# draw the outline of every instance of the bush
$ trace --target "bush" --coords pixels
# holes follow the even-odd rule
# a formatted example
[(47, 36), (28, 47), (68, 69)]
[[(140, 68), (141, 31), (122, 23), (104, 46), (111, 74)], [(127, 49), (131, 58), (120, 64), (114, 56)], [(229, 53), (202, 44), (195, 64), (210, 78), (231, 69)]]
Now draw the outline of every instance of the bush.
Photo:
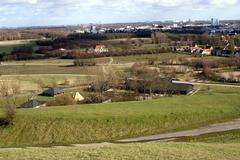
[(7, 105), (6, 103), (5, 110), (5, 118), (7, 123), (9, 124), (13, 124), (13, 121), (16, 115), (16, 109), (15, 105), (13, 105), (9, 103)]
[(208, 67), (204, 67), (203, 71), (203, 75), (207, 78), (213, 80), (218, 80), (218, 76), (216, 74), (212, 69)]
[(96, 62), (95, 62), (92, 60), (87, 61), (85, 60), (76, 59), (74, 62), (74, 66), (96, 66)]
[(48, 102), (48, 104), (46, 105), (51, 106), (61, 106), (72, 105), (76, 104), (76, 102), (71, 95), (67, 94), (63, 94), (65, 95), (61, 95), (56, 97), (55, 98), (53, 101)]
[(86, 98), (84, 102), (87, 104), (97, 103), (101, 103), (105, 101), (106, 100), (108, 99), (106, 97), (95, 94), (92, 94), (90, 95)]

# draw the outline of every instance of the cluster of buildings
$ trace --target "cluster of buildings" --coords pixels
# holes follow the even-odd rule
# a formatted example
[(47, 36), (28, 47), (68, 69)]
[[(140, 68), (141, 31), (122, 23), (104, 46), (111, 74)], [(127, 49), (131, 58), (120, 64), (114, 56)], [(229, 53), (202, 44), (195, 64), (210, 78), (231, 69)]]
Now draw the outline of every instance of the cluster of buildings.
[(212, 55), (224, 57), (240, 57), (240, 47), (236, 47), (235, 45), (234, 51), (230, 51), (227, 47), (223, 49), (213, 48), (213, 47), (208, 45), (206, 46), (200, 46), (196, 45), (192, 47), (189, 46), (176, 48), (176, 50), (174, 51), (186, 52), (197, 55), (206, 56), (210, 56)]
[(171, 21), (155, 23), (151, 23), (133, 24), (132, 25), (128, 24), (124, 25), (124, 24), (117, 26), (119, 25), (109, 27), (105, 26), (103, 27), (100, 25), (96, 26), (94, 25), (86, 26), (81, 29), (73, 31), (76, 33), (90, 33), (94, 34), (113, 33), (126, 33), (147, 32), (152, 32), (159, 31), (163, 32), (184, 33), (200, 33), (198, 34), (205, 33), (214, 34), (218, 33), (239, 34), (240, 32), (240, 25), (236, 23), (234, 24), (233, 22), (229, 23), (225, 22), (224, 21), (220, 23), (219, 19), (213, 18), (212, 17), (211, 21), (190, 21), (192, 20), (184, 21)]
[[(21, 105), (21, 108), (36, 108), (45, 107), (47, 104), (47, 102), (35, 99), (31, 99)], [(41, 96), (54, 97), (65, 94), (64, 89), (60, 88), (50, 88), (44, 91), (40, 94)], [(84, 100), (85, 98), (78, 92), (74, 93), (76, 94), (72, 94), (73, 101), (74, 99), (76, 102), (80, 102)]]

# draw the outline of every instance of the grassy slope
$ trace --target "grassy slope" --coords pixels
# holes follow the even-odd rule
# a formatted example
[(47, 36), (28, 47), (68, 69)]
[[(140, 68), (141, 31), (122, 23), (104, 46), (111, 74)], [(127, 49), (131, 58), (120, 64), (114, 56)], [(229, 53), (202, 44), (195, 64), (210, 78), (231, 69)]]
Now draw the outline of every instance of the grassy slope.
[(64, 160), (68, 159), (75, 160), (88, 160), (92, 159), (103, 160), (123, 159), (136, 160), (142, 159), (147, 160), (159, 159), (166, 160), (239, 160), (240, 154), (240, 144), (204, 144), (196, 143), (198, 144), (180, 143), (149, 143), (147, 144), (142, 144), (120, 145), (111, 145), (88, 147), (70, 147), (48, 148), (36, 148), (14, 149), (0, 149), (0, 160), (18, 160), (22, 159), (27, 160)]
[(13, 65), (14, 66), (0, 66), (0, 74), (5, 75), (25, 74), (90, 74), (90, 75), (102, 70), (102, 67), (97, 66), (91, 67), (73, 67), (61, 66), (57, 66), (49, 65), (51, 66), (45, 65), (47, 66), (39, 65), (40, 66), (35, 65), (23, 66), (25, 65), (19, 66), (17, 66), (17, 67)]
[(0, 47), (0, 53), (4, 52), (8, 54), (11, 53), (14, 48), (24, 46), (29, 46), (33, 47), (34, 50), (37, 50), (38, 48), (38, 47), (35, 42), (22, 42), (24, 43), (14, 44), (1, 44)]
[(55, 108), (48, 108), (24, 110), (19, 110), (18, 115), (15, 121), (15, 125), (7, 128), (0, 129), (0, 147), (17, 146), (50, 145), (55, 144), (88, 143), (102, 141), (109, 141), (118, 139), (143, 135), (153, 134), (176, 130), (199, 127), (212, 123), (228, 120), (240, 117), (240, 100), (239, 89), (228, 90), (224, 92), (220, 89), (218, 92), (214, 91), (206, 91), (193, 96), (181, 96), (150, 101), (106, 104), (91, 105), (71, 106)]
[(240, 143), (240, 130), (231, 130), (233, 131), (229, 131), (217, 133), (208, 134), (194, 137), (185, 138), (177, 140), (177, 141), (192, 142), (199, 142), (216, 143)]

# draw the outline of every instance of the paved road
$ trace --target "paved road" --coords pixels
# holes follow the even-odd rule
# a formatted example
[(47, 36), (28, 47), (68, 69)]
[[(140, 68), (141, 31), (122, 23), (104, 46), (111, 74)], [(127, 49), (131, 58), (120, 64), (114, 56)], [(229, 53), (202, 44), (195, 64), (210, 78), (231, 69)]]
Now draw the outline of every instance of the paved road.
[(165, 140), (169, 139), (170, 140), (176, 138), (189, 137), (193, 136), (197, 136), (205, 134), (220, 132), (228, 131), (233, 130), (240, 129), (240, 119), (238, 119), (233, 121), (222, 123), (216, 124), (201, 128), (191, 130), (175, 132), (171, 133), (158, 134), (156, 135), (146, 136), (135, 138), (133, 138), (121, 140), (116, 141), (116, 143), (132, 143), (143, 142), (147, 142)]

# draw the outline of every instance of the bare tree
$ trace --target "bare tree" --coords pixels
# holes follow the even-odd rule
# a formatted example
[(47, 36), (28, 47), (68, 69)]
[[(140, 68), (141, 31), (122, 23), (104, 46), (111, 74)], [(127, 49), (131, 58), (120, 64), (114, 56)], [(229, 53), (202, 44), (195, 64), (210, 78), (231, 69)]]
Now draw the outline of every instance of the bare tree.
[(0, 84), (0, 93), (1, 95), (5, 100), (4, 106), (5, 110), (5, 117), (6, 121), (8, 124), (12, 124), (14, 119), (16, 115), (16, 98), (13, 96), (15, 95), (19, 93), (20, 93), (20, 87), (19, 83), (14, 83), (10, 81), (2, 81)]

